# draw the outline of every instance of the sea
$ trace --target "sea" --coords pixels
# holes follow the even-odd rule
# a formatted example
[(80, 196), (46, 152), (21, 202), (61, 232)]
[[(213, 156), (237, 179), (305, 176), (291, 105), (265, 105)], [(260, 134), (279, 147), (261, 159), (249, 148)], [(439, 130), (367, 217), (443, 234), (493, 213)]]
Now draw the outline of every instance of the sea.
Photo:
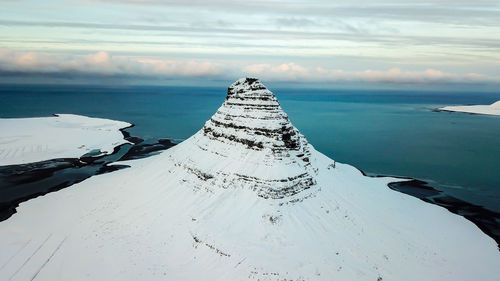
[[(336, 161), (352, 165), (370, 175), (389, 175), (414, 178), (428, 182), (433, 187), (447, 194), (500, 213), (500, 116), (477, 115), (437, 111), (440, 106), (461, 104), (490, 104), (500, 99), (500, 92), (488, 92), (380, 90), (311, 89), (301, 88), (271, 88), (292, 122), (316, 149)], [(223, 102), (227, 91), (225, 87), (118, 86), (39, 85), (0, 85), (0, 118), (11, 118), (49, 116), (59, 113), (68, 113), (126, 121), (136, 125), (127, 130), (130, 134), (147, 140), (167, 138), (180, 142), (198, 131)]]

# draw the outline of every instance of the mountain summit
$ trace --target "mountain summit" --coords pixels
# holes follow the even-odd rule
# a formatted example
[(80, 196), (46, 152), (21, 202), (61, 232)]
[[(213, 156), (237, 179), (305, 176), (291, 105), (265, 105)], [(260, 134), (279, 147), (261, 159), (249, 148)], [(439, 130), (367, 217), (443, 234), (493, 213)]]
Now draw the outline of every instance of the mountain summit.
[[(186, 168), (187, 172), (197, 175), (200, 180), (211, 182), (217, 182), (216, 186), (227, 188), (241, 187), (254, 190), (260, 197), (277, 199), (293, 195), (315, 184), (315, 173), (310, 163), (310, 146), (305, 138), (292, 124), (273, 93), (255, 78), (245, 78), (237, 81), (229, 87), (227, 97), (222, 105), (198, 133), (188, 140), (185, 145), (191, 153), (183, 151), (174, 154), (179, 157), (179, 164)], [(199, 185), (206, 185), (200, 181)]]
[(8, 220), (0, 223), (0, 280), (309, 280), (382, 281), (421, 280), (471, 280), (494, 281), (500, 276), (500, 253), (494, 240), (483, 233), (471, 222), (442, 208), (390, 189), (386, 184), (404, 179), (364, 177), (355, 167), (335, 162), (314, 149), (292, 124), (273, 94), (256, 78), (244, 78), (232, 84), (222, 105), (197, 133), (183, 142), (155, 156), (126, 162), (131, 168), (93, 177), (63, 190), (22, 203), (15, 214)]
[[(274, 94), (267, 89), (260, 81), (254, 78), (245, 78), (237, 81), (228, 88), (228, 93), (225, 101), (212, 118), (208, 121), (203, 129), (205, 133), (215, 138), (219, 138), (216, 131), (226, 131), (227, 135), (219, 136), (229, 140), (246, 144), (250, 149), (272, 151), (273, 155), (280, 156), (286, 154), (290, 151), (301, 151), (307, 143), (304, 139), (293, 126), (286, 115), (281, 108), (279, 103)], [(301, 143), (302, 139), (305, 143)]]

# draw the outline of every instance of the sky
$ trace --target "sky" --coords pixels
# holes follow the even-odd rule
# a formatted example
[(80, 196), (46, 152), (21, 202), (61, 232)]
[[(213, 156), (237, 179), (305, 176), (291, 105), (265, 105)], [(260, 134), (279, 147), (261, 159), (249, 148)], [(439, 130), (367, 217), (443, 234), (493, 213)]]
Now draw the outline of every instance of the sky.
[(326, 1), (314, 0), (264, 1), (188, 0), (182, 1), (160, 0), (0, 0), (0, 83), (115, 83), (138, 84), (209, 84), (235, 80), (243, 76), (258, 77), (265, 81), (332, 87), (340, 85), (392, 85), (397, 88), (412, 85), (417, 88), (444, 85), (459, 88), (484, 88), (497, 89), (500, 84), (500, 1), (450, 1), (388, 1)]

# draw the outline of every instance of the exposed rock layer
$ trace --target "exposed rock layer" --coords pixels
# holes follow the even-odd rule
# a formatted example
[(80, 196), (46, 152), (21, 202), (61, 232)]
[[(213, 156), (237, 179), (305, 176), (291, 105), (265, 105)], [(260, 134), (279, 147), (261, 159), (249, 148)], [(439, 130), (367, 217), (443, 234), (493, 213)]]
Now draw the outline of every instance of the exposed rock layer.
[[(183, 165), (187, 171), (196, 175), (202, 180), (215, 181), (214, 173), (219, 178), (232, 179), (221, 183), (224, 188), (230, 188), (234, 186), (244, 186), (257, 192), (259, 196), (266, 198), (282, 198), (296, 194), (315, 185), (314, 172), (309, 162), (310, 154), (308, 141), (292, 124), (273, 93), (266, 88), (260, 81), (254, 78), (245, 78), (237, 81), (230, 86), (225, 101), (217, 111), (205, 124), (201, 131), (194, 136), (196, 144), (201, 151), (201, 155), (209, 154), (222, 156), (220, 160), (225, 162), (225, 158), (232, 158), (232, 161), (249, 161), (242, 156), (252, 152), (254, 158), (263, 160), (252, 164), (263, 165), (274, 172), (263, 178), (259, 169), (246, 169), (235, 170), (230, 173), (225, 169), (215, 170), (210, 167), (199, 166), (199, 161), (184, 161)], [(293, 173), (290, 173), (290, 167), (293, 167)]]

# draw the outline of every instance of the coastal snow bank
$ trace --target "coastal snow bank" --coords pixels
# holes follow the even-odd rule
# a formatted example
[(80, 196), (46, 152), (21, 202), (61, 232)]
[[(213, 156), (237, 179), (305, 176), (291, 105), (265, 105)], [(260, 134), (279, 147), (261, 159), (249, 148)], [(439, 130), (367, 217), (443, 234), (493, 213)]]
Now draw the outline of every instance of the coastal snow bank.
[(131, 126), (131, 124), (124, 122), (98, 118), (67, 114), (59, 114), (53, 117), (27, 118), (0, 118), (0, 166), (7, 165), (22, 164), (58, 158), (77, 158), (93, 150), (100, 149), (101, 152), (107, 154), (113, 152), (114, 147), (127, 142), (119, 130)]
[(62, 190), (20, 204), (16, 214), (0, 224), (0, 280), (315, 280), (376, 281), (467, 280), (494, 281), (500, 276), (500, 253), (494, 240), (484, 234), (471, 222), (442, 208), (390, 189), (386, 184), (402, 179), (365, 177), (355, 167), (335, 162), (314, 149), (290, 122), (274, 96), (257, 79), (241, 79), (232, 85), (222, 106), (199, 132), (183, 142), (155, 156), (126, 162), (131, 168), (97, 176)]
[(442, 110), (447, 111), (461, 112), (477, 114), (494, 115), (500, 116), (500, 101), (498, 101), (490, 105), (480, 105), (458, 106), (448, 106), (440, 108), (438, 109)]

